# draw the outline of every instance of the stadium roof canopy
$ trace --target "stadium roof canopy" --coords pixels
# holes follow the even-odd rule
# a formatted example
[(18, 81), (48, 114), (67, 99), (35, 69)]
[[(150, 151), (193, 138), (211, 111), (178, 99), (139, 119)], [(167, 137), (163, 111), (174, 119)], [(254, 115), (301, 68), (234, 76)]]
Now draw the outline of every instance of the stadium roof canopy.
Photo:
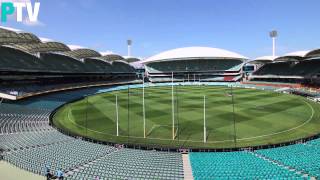
[(122, 55), (114, 54), (104, 54), (101, 58), (105, 60), (106, 61), (111, 61), (124, 60), (124, 57), (120, 56)]
[(100, 57), (101, 55), (100, 53), (94, 50), (85, 48), (86, 49), (77, 49), (70, 51), (63, 52), (64, 56), (65, 55), (79, 59), (94, 57)]
[(32, 54), (40, 52), (40, 53), (45, 52), (59, 52), (70, 51), (69, 47), (62, 43), (58, 42), (47, 42), (43, 43), (31, 43), (19, 44), (15, 44), (7, 45), (26, 52), (32, 53)]
[(287, 61), (298, 61), (303, 60), (305, 56), (309, 51), (297, 51), (289, 53), (288, 53), (275, 59), (274, 61), (280, 62)]
[(253, 64), (263, 64), (272, 62), (277, 58), (279, 57), (277, 56), (263, 56), (259, 57), (248, 62), (248, 63)]
[(0, 27), (0, 44), (10, 44), (27, 43), (40, 43), (41, 41), (38, 37), (31, 33), (19, 32), (18, 33), (13, 31), (9, 31), (5, 29), (1, 29)]
[(153, 56), (143, 61), (144, 64), (147, 64), (153, 62), (169, 61), (174, 60), (182, 60), (203, 59), (235, 59), (244, 60), (249, 59), (246, 57), (241, 55), (234, 52), (229, 51), (222, 49), (206, 47), (187, 47), (183, 48), (179, 48), (171, 50), (166, 51)]

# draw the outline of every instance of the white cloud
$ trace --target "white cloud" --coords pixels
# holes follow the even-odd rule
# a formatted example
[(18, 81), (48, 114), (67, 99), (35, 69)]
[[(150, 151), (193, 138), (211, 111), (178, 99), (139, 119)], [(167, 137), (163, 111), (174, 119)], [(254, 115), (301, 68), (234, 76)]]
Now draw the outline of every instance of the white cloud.
[(77, 45), (75, 45), (69, 44), (71, 45), (67, 45), (71, 50), (82, 49), (86, 48), (85, 47)]
[(0, 28), (5, 29), (11, 31), (18, 32), (22, 32), (22, 30), (9, 27), (1, 26), (0, 27)]
[(115, 54), (114, 52), (107, 50), (109, 51), (103, 51), (99, 53), (104, 56), (106, 55)]
[(54, 42), (54, 40), (47, 38), (43, 37), (39, 37), (39, 39), (43, 42)]
[(28, 19), (30, 18), (25, 18), (22, 23), (27, 26), (45, 26), (45, 24), (43, 22), (39, 21), (39, 20), (35, 22), (32, 22)]

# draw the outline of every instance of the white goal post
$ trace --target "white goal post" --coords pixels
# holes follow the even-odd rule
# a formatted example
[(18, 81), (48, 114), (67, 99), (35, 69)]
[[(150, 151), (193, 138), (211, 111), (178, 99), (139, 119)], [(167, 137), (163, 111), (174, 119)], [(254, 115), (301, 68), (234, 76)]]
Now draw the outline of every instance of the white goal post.
[(207, 138), (206, 123), (206, 97), (204, 94), (203, 101), (203, 142), (205, 143), (207, 142)]

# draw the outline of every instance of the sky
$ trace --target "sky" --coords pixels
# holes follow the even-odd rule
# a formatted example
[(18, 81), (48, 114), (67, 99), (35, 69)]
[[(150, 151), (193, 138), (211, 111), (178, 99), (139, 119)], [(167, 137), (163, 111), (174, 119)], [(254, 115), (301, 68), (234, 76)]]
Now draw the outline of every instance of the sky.
[[(94, 49), (101, 52), (110, 51), (123, 55), (127, 54), (126, 40), (131, 38), (133, 42), (132, 51), (133, 56), (146, 58), (166, 50), (183, 47), (194, 46), (204, 46), (220, 48), (239, 53), (250, 58), (255, 58), (261, 56), (272, 55), (272, 43), (268, 32), (274, 29), (278, 31), (277, 46), (277, 55), (282, 55), (289, 52), (314, 49), (320, 47), (320, 0), (314, 0), (38, 0), (41, 4), (38, 23), (17, 23), (13, 17), (6, 23), (0, 22), (0, 26), (6, 26), (19, 29), (36, 34), (37, 36), (44, 37), (69, 44), (73, 44)], [(29, 0), (17, 0), (21, 1), (31, 1)]]

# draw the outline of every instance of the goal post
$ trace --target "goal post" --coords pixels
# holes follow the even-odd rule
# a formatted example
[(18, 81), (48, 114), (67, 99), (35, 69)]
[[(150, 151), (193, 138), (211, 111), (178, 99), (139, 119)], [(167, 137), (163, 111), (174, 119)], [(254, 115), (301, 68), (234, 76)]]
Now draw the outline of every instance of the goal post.
[(206, 97), (204, 94), (203, 99), (203, 142), (205, 143), (207, 142), (207, 138), (206, 123)]
[(171, 89), (172, 93), (171, 91), (172, 95), (172, 140), (176, 139), (175, 138), (175, 115), (174, 110), (175, 112), (174, 105), (175, 105), (174, 102), (174, 90), (173, 77), (173, 73), (172, 71), (171, 84), (172, 85)]
[(145, 83), (144, 74), (143, 76), (143, 90), (142, 94), (143, 94), (142, 100), (142, 104), (143, 108), (142, 106), (143, 110), (143, 124), (144, 138), (146, 138), (146, 125), (145, 110)]
[(117, 93), (115, 97), (116, 101), (115, 105), (116, 107), (115, 106), (116, 111), (116, 133), (118, 137), (119, 135), (119, 119), (118, 104), (118, 96)]
[(236, 130), (236, 126), (235, 111), (235, 107), (234, 98), (234, 94), (233, 85), (230, 86), (231, 90), (231, 96), (232, 110), (233, 126), (234, 130), (233, 128), (234, 134), (234, 145), (236, 148), (237, 144), (237, 139)]

